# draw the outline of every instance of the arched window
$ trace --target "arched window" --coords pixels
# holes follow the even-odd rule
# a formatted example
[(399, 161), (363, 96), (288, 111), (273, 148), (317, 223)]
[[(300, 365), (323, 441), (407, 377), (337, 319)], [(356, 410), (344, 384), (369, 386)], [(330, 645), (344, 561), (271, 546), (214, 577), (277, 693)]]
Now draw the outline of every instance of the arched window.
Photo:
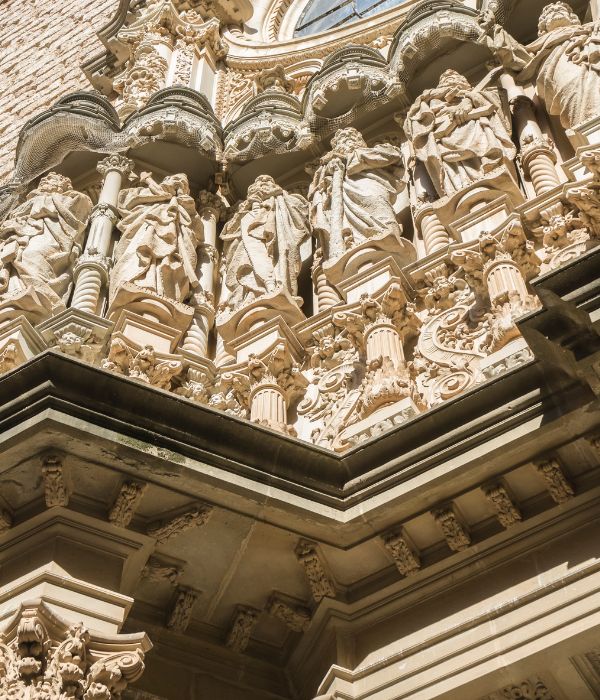
[(294, 32), (294, 36), (305, 36), (341, 26), (372, 15), (400, 4), (404, 0), (310, 0), (301, 16)]

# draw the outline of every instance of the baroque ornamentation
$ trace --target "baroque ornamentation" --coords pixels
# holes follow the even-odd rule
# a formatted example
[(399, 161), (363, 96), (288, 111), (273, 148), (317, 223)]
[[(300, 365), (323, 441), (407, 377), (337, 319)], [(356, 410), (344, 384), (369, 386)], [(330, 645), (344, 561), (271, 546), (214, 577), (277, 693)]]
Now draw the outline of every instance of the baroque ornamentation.
[(400, 573), (404, 576), (410, 576), (415, 574), (420, 570), (421, 566), (420, 558), (414, 547), (401, 532), (391, 532), (382, 537), (383, 541), (386, 548), (390, 553)]
[(124, 482), (121, 487), (115, 501), (108, 514), (108, 518), (111, 523), (120, 527), (127, 527), (130, 523), (140, 502), (147, 488), (147, 484), (132, 482)]
[(166, 625), (169, 630), (181, 633), (185, 632), (191, 621), (193, 610), (199, 596), (198, 592), (188, 588), (179, 587), (173, 607), (169, 615)]
[(46, 505), (48, 508), (61, 506), (64, 507), (68, 505), (69, 495), (64, 473), (64, 469), (62, 461), (59, 457), (54, 456), (50, 456), (43, 459), (42, 474), (44, 485), (44, 493)]
[(574, 497), (575, 493), (573, 487), (568, 480), (559, 462), (554, 459), (535, 464), (536, 469), (542, 477), (549, 492), (554, 501), (559, 504), (563, 503)]
[(432, 512), (434, 518), (439, 526), (450, 549), (456, 552), (461, 551), (469, 547), (471, 543), (471, 538), (466, 528), (459, 519), (453, 507), (448, 507), (437, 509)]
[(394, 204), (399, 193), (404, 187), (404, 167), (402, 153), (398, 148), (389, 144), (380, 144), (370, 148), (356, 129), (349, 127), (337, 131), (331, 142), (332, 150), (322, 157), (316, 170), (309, 191), (309, 199), (311, 203), (311, 221), (313, 232), (319, 238), (325, 262), (333, 261), (341, 257), (347, 249), (351, 249), (370, 239), (392, 237), (403, 256), (410, 257), (412, 245), (400, 235), (402, 231), (394, 209)]
[(519, 82), (535, 81), (538, 93), (545, 103), (550, 114), (559, 116), (564, 128), (573, 128), (597, 116), (600, 109), (600, 41), (595, 23), (582, 24), (567, 2), (555, 2), (547, 5), (540, 15), (538, 27), (539, 38), (525, 49), (499, 26), (489, 23), (486, 31), (488, 42), (498, 60), (506, 67), (518, 72)]
[(293, 298), (297, 295), (297, 279), (300, 268), (299, 246), (309, 235), (307, 220), (307, 202), (301, 195), (291, 195), (277, 185), (272, 177), (265, 175), (260, 177), (249, 187), (247, 197), (224, 227), (221, 237), (224, 243), (224, 261), (225, 275), (224, 282), (227, 293), (221, 304), (222, 311), (233, 312), (267, 295), (282, 290)]
[(200, 285), (197, 275), (197, 248), (203, 241), (203, 224), (196, 211), (194, 200), (189, 194), (189, 186), (186, 175), (180, 174), (166, 177), (158, 184), (149, 173), (141, 173), (139, 187), (122, 190), (119, 199), (119, 208), (122, 218), (117, 227), (123, 234), (115, 250), (115, 262), (111, 274), (111, 300), (123, 288), (130, 285), (175, 302), (185, 302)]
[(120, 374), (124, 374), (139, 381), (164, 389), (170, 389), (173, 377), (181, 373), (184, 364), (179, 360), (161, 359), (157, 356), (153, 347), (148, 345), (137, 351), (132, 350), (126, 342), (117, 336), (112, 338), (107, 357), (101, 363), (101, 368)]
[(84, 700), (119, 700), (128, 684), (138, 679), (144, 670), (144, 649), (149, 646), (143, 634), (97, 638), (88, 631), (82, 623), (69, 625), (56, 617), (43, 603), (25, 604), (0, 638), (0, 694), (7, 698), (27, 698), (33, 700), (62, 700), (68, 698), (80, 698)]
[(326, 571), (323, 563), (315, 545), (302, 539), (298, 544), (295, 551), (298, 560), (303, 567), (314, 599), (318, 603), (325, 597), (330, 597), (335, 598), (336, 594), (335, 586)]
[(150, 525), (147, 530), (147, 534), (151, 537), (155, 538), (158, 544), (162, 544), (188, 530), (205, 525), (209, 518), (212, 511), (210, 506), (204, 505), (195, 507), (181, 514), (169, 519)]
[(244, 652), (248, 645), (254, 628), (258, 621), (260, 611), (252, 607), (238, 606), (234, 619), (226, 641), (226, 646), (233, 651), (239, 653)]

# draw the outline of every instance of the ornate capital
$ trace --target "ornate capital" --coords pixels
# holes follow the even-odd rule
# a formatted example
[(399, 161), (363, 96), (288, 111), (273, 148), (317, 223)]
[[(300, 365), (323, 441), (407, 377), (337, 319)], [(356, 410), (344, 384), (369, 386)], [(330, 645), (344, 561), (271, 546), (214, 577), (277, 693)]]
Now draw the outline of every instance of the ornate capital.
[(118, 700), (125, 689), (142, 675), (144, 668), (144, 655), (151, 645), (145, 633), (97, 638), (80, 623), (71, 625), (51, 612), (43, 602), (38, 601), (23, 605), (0, 639), (0, 696), (7, 698), (80, 698), (84, 700)]
[(114, 171), (119, 172), (124, 178), (134, 171), (135, 164), (131, 159), (119, 154), (112, 154), (97, 163), (97, 170), (104, 178), (109, 172)]

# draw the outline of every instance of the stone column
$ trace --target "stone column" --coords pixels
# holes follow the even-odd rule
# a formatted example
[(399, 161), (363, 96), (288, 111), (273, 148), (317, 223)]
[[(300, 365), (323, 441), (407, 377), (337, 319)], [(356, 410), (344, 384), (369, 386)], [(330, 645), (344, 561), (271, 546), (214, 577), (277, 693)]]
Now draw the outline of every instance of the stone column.
[(288, 403), (296, 394), (306, 388), (308, 382), (298, 369), (285, 342), (280, 342), (267, 356), (261, 359), (255, 355), (251, 355), (248, 361), (248, 374), (250, 385), (249, 401), (250, 405), (250, 420), (287, 434), (295, 435), (295, 430), (287, 424)]
[(266, 382), (258, 385), (250, 395), (250, 420), (254, 422), (271, 426), (278, 426), (285, 425), (287, 421), (287, 405), (286, 398), (282, 389), (276, 383)]
[(113, 228), (118, 220), (117, 204), (123, 178), (133, 170), (134, 162), (119, 154), (109, 156), (98, 163), (97, 170), (105, 177), (97, 204), (92, 211), (90, 219), (90, 229), (84, 252), (77, 262), (74, 269), (75, 285), (71, 307), (90, 313), (97, 313), (102, 285), (108, 283), (109, 257)]
[(197, 274), (202, 291), (198, 294), (194, 304), (195, 308), (194, 317), (182, 345), (183, 350), (194, 353), (203, 357), (207, 356), (209, 334), (214, 321), (215, 276), (218, 260), (218, 255), (216, 246), (217, 234), (217, 224), (220, 218), (223, 206), (222, 201), (218, 196), (210, 192), (202, 191), (199, 195), (198, 210), (204, 225), (204, 241), (198, 251), (198, 257)]
[(450, 243), (450, 237), (446, 229), (439, 219), (437, 214), (431, 205), (426, 204), (419, 206), (414, 215), (416, 227), (420, 227), (422, 238), (424, 242), (426, 254), (429, 255), (446, 248)]
[(597, 21), (600, 17), (600, 0), (591, 0), (590, 3), (590, 7), (593, 21)]
[(529, 295), (523, 275), (519, 267), (511, 257), (507, 253), (496, 254), (496, 258), (484, 266), (484, 281), (486, 282), (490, 299), (493, 307), (501, 305), (517, 298), (522, 302), (528, 299)]
[(540, 196), (553, 189), (561, 183), (555, 165), (557, 160), (552, 141), (542, 133), (535, 114), (535, 106), (509, 74), (505, 73), (501, 78), (501, 83), (507, 93), (509, 100), (521, 149), (520, 157), (525, 173), (530, 179), (533, 185), (536, 195)]
[(315, 314), (326, 310), (338, 304), (341, 300), (340, 296), (333, 286), (330, 285), (323, 270), (321, 261), (313, 265), (312, 276), (315, 293), (314, 297), (315, 305)]
[(398, 331), (392, 323), (384, 318), (367, 328), (365, 335), (365, 340), (367, 365), (373, 361), (381, 357), (388, 357), (392, 362), (395, 367), (403, 366), (405, 362), (402, 340)]

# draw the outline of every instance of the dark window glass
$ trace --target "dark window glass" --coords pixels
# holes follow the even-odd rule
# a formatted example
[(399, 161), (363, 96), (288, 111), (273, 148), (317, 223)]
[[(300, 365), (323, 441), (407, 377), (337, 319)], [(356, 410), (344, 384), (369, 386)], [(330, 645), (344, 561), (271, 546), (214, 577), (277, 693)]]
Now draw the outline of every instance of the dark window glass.
[(311, 0), (305, 9), (295, 29), (294, 36), (306, 36), (344, 25), (362, 18), (367, 17), (400, 4), (404, 0)]

